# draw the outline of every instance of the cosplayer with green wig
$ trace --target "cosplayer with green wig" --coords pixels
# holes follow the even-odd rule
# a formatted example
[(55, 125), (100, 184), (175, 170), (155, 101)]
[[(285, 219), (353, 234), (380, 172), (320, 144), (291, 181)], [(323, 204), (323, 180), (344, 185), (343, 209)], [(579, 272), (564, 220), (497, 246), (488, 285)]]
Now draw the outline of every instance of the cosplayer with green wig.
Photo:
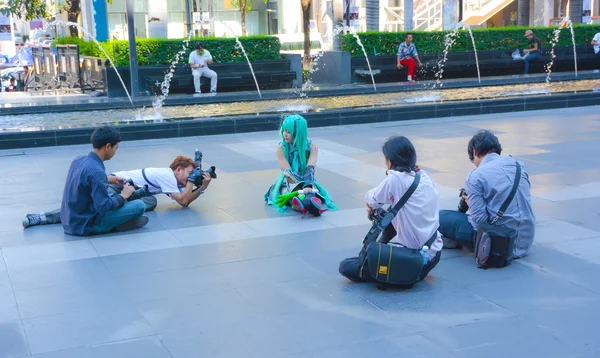
[(328, 209), (337, 210), (327, 191), (314, 179), (315, 167), (318, 155), (318, 147), (308, 139), (308, 127), (306, 119), (298, 115), (292, 115), (285, 118), (281, 126), (280, 131), (282, 141), (277, 148), (277, 157), (281, 170), (279, 177), (264, 196), (265, 201), (270, 205), (274, 205), (283, 213), (289, 205), (296, 211), (301, 212), (303, 216), (309, 213), (319, 216)]

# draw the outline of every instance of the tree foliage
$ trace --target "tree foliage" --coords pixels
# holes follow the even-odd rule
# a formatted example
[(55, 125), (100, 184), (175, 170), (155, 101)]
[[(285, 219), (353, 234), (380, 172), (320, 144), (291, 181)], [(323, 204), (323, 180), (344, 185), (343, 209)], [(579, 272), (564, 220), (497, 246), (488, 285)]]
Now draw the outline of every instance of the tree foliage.
[[(253, 0), (231, 0), (234, 7), (235, 8), (239, 10), (241, 14), (242, 36), (246, 36), (247, 35), (246, 28), (246, 16), (253, 8)], [(268, 1), (269, 0), (264, 0), (265, 5)]]
[[(0, 0), (0, 13), (6, 16), (12, 16), (16, 18), (29, 21), (35, 19), (48, 19), (55, 15), (58, 11), (70, 11), (72, 4), (71, 0), (66, 3), (59, 5), (54, 1), (49, 5), (46, 0)], [(76, 7), (80, 13), (79, 4), (79, 0), (76, 0)], [(112, 0), (106, 0), (111, 4), (112, 4)]]

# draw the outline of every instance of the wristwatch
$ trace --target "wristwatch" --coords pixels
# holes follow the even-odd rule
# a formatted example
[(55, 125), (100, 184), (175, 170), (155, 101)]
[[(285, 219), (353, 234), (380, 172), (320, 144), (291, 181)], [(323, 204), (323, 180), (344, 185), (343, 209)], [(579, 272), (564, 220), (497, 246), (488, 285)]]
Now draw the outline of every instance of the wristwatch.
[(204, 194), (205, 190), (199, 189), (198, 190), (200, 194), (200, 195)]

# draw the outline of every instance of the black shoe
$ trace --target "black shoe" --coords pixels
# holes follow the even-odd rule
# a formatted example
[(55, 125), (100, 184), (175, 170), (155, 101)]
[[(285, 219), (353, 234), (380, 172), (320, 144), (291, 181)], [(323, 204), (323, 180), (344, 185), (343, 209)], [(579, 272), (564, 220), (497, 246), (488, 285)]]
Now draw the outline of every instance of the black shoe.
[(139, 217), (124, 223), (116, 227), (117, 232), (118, 231), (127, 231), (144, 227), (149, 221), (149, 218), (146, 216), (143, 216)]
[(443, 245), (443, 249), (455, 249), (459, 247), (459, 244), (454, 240), (442, 236)]

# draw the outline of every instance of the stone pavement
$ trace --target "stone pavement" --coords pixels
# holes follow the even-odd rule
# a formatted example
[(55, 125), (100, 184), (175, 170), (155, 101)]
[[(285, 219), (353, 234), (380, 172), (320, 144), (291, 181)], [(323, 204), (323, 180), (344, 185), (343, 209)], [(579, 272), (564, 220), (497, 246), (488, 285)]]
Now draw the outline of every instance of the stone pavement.
[[(600, 199), (600, 106), (574, 109), (311, 129), (311, 137), (321, 148), (316, 177), (328, 188), (341, 210), (303, 219), (293, 212), (281, 215), (263, 203), (262, 197), (278, 172), (273, 150), (278, 136), (273, 132), (122, 143), (116, 157), (107, 163), (107, 171), (167, 165), (178, 154), (192, 155), (196, 147), (203, 149), (206, 165), (217, 165), (219, 177), (198, 201), (183, 209), (163, 195), (147, 227), (137, 231), (82, 239), (63, 235), (61, 225), (21, 228), (21, 215), (58, 207), (68, 166), (75, 155), (88, 153), (90, 145), (0, 151), (0, 357), (78, 358), (183, 357), (373, 357), (377, 356), (418, 357), (600, 357), (596, 323), (600, 317)], [(357, 253), (369, 225), (364, 208), (364, 193), (384, 178), (381, 144), (388, 135), (407, 135), (417, 147), (419, 165), (430, 172), (440, 189), (440, 208), (456, 208), (459, 189), (472, 166), (465, 150), (470, 136), (481, 127), (496, 131), (505, 151), (524, 161), (531, 176), (534, 207), (538, 219), (536, 240), (531, 255), (501, 270), (477, 270), (469, 253), (446, 249), (437, 268), (412, 290), (377, 291), (373, 285), (349, 283), (336, 272), (339, 260)]]

